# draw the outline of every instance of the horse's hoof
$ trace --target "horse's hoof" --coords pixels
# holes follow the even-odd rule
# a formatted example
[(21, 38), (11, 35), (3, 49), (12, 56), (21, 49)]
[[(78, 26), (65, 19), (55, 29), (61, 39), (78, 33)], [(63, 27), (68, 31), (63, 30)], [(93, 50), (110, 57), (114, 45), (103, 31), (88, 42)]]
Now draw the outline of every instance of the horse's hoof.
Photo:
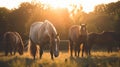
[(53, 60), (54, 62), (54, 58), (50, 58)]
[(66, 63), (68, 61), (66, 57), (65, 60)]
[(42, 57), (39, 58), (42, 59)]

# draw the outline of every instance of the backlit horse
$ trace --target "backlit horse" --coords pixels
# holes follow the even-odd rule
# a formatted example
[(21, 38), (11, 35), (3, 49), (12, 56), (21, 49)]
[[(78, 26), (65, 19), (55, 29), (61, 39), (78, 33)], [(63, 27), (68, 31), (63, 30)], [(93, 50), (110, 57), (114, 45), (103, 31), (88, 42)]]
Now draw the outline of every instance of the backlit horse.
[(70, 28), (69, 31), (69, 35), (70, 47), (70, 51), (72, 57), (73, 55), (72, 54), (73, 52), (73, 48), (75, 52), (75, 56), (79, 56), (80, 50), (81, 43), (82, 45), (83, 43), (82, 47), (81, 51), (82, 49), (82, 57), (84, 52), (84, 51), (88, 51), (86, 50), (87, 44), (87, 35), (86, 24), (82, 24), (79, 26), (80, 25), (75, 25)]
[(30, 37), (30, 42), (31, 46), (30, 47), (31, 53), (34, 58), (35, 59), (37, 52), (37, 48), (38, 50), (37, 45), (40, 47), (40, 59), (41, 59), (43, 52), (43, 50), (44, 46), (49, 45), (51, 57), (51, 59), (55, 59), (54, 58), (53, 56), (58, 57), (59, 55), (59, 44), (60, 40), (57, 32), (55, 28), (51, 22), (47, 20), (43, 21), (45, 22), (36, 22), (31, 25), (30, 30), (29, 39)]
[(15, 56), (17, 50), (19, 54), (22, 55), (23, 54), (24, 46), (22, 39), (19, 33), (15, 32), (7, 32), (4, 34), (3, 41), (5, 52), (6, 57), (10, 51), (11, 56), (13, 51)]
[(95, 33), (90, 33), (88, 36), (88, 44), (90, 45), (89, 48), (89, 54), (90, 52), (92, 47), (95, 46), (96, 46), (101, 49), (107, 49), (108, 52), (112, 52), (112, 49), (118, 47), (119, 49), (119, 44), (116, 44), (116, 42), (120, 40), (118, 40), (119, 37), (117, 33), (115, 32), (107, 31), (109, 32)]

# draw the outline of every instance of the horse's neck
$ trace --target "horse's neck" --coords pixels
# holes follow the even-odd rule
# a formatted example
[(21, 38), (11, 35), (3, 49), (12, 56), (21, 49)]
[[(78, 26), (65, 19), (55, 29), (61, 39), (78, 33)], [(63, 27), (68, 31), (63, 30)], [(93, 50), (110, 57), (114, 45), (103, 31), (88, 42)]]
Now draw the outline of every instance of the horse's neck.
[(87, 31), (85, 30), (81, 30), (80, 33), (80, 35), (87, 35)]
[(49, 42), (52, 38), (53, 40), (56, 34), (56, 30), (54, 30), (54, 28), (50, 23), (46, 22), (44, 22), (41, 26), (40, 30), (41, 28), (41, 30), (37, 32), (39, 32), (38, 39), (39, 37), (39, 41), (44, 42), (44, 41), (48, 41)]
[(21, 42), (21, 38), (19, 34), (20, 33), (14, 32), (15, 36), (15, 40), (16, 44)]
[(47, 23), (46, 25), (46, 29), (45, 33), (47, 33), (49, 37), (54, 36), (58, 33), (57, 32), (55, 28), (51, 23)]

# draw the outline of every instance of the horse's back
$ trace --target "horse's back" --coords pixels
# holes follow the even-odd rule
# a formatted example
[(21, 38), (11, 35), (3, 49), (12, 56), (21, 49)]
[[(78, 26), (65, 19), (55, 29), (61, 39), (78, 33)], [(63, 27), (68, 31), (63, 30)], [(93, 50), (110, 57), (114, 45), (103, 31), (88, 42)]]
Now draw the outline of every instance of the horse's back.
[(72, 26), (69, 30), (69, 38), (73, 41), (78, 40), (80, 32), (80, 26), (76, 25)]
[(36, 43), (38, 39), (38, 31), (42, 25), (44, 23), (42, 22), (36, 22), (32, 24), (30, 28), (30, 32), (29, 36), (31, 40), (32, 38), (32, 42), (33, 41)]
[(15, 32), (6, 32), (4, 35), (4, 41), (8, 42), (9, 43), (15, 43), (15, 44), (19, 42), (20, 42), (21, 35), (20, 37), (19, 33)]
[(13, 32), (6, 32), (4, 35), (4, 41), (8, 41), (8, 42), (16, 40), (13, 38), (15, 37)]
[(46, 20), (45, 19), (44, 23), (46, 26), (46, 32), (44, 33), (49, 33), (49, 36), (53, 35), (56, 36), (57, 34), (56, 28), (54, 26), (50, 21)]
[[(53, 35), (56, 36), (57, 35), (57, 32), (55, 28), (52, 23), (49, 22), (48, 20), (45, 20), (44, 22), (36, 22), (32, 24), (30, 29), (30, 36), (29, 36), (30, 38), (34, 43), (39, 43), (40, 41), (42, 41), (42, 40), (46, 40), (46, 38), (53, 37), (51, 35)], [(48, 40), (48, 39), (47, 39)]]

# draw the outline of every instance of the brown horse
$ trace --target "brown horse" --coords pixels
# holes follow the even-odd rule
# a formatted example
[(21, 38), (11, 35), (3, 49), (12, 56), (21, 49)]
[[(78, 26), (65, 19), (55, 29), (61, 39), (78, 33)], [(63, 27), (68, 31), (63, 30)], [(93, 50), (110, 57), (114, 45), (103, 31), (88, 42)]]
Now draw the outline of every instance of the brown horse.
[(86, 52), (87, 42), (87, 35), (86, 24), (81, 24), (80, 26), (76, 25), (72, 26), (69, 30), (69, 37), (70, 47), (70, 51), (72, 57), (73, 55), (72, 56), (73, 50), (73, 48), (75, 52), (75, 56), (79, 56), (80, 51), (80, 47), (82, 43), (83, 45), (83, 46), (81, 50), (82, 50), (82, 57), (85, 50)]
[(11, 56), (12, 54), (13, 51), (15, 56), (17, 50), (19, 54), (22, 55), (23, 53), (24, 46), (23, 43), (22, 39), (19, 33), (15, 32), (7, 32), (4, 34), (3, 41), (4, 45), (5, 49), (4, 47), (5, 51), (5, 55), (7, 56), (10, 51)]
[(58, 47), (59, 49), (59, 44), (60, 40), (56, 30), (52, 23), (50, 21), (46, 20), (43, 22), (37, 22), (32, 24), (30, 28), (30, 35), (29, 36), (30, 40), (30, 44), (31, 46), (30, 47), (31, 53), (35, 60), (35, 58), (37, 51), (37, 46), (36, 46), (37, 44), (40, 48), (40, 60), (41, 58), (43, 53), (43, 49), (47, 44), (50, 48), (50, 52), (52, 61), (54, 59), (53, 56), (58, 57), (59, 55), (59, 51)]
[(107, 49), (108, 52), (112, 52), (112, 48), (120, 46), (116, 44), (115, 43), (115, 42), (120, 41), (120, 40), (117, 39), (119, 39), (119, 35), (115, 32), (113, 32), (107, 31), (109, 32), (95, 33), (90, 33), (88, 36), (89, 52), (90, 54), (91, 49), (93, 46), (97, 46), (99, 48), (103, 49)]

